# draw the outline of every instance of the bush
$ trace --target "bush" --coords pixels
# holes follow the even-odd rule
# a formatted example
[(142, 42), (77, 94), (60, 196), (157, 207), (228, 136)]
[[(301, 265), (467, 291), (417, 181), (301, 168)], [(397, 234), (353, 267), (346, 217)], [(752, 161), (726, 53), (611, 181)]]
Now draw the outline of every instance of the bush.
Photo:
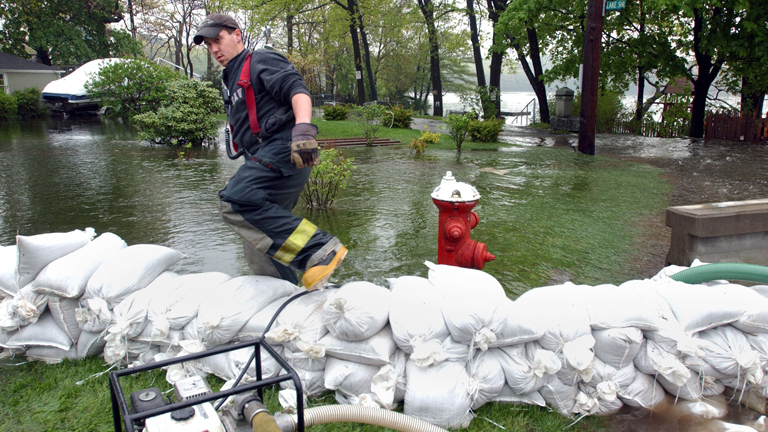
[(469, 132), (469, 127), (472, 119), (468, 114), (460, 115), (451, 114), (446, 117), (445, 122), (448, 128), (450, 134), (457, 148), (457, 152), (461, 150), (461, 146)]
[(310, 177), (300, 195), (308, 208), (328, 208), (332, 205), (336, 198), (340, 189), (345, 189), (347, 180), (352, 175), (352, 171), (356, 168), (352, 165), (354, 158), (345, 158), (342, 153), (334, 148), (327, 148), (320, 151), (319, 158), (319, 164), (313, 168)]
[(361, 129), (368, 146), (372, 145), (372, 141), (381, 125), (380, 120), (386, 111), (386, 107), (382, 105), (372, 104), (371, 104), (356, 108), (356, 111), (355, 121)]
[(424, 140), (427, 143), (433, 144), (437, 144), (440, 140), (441, 134), (436, 132), (430, 132), (428, 126), (425, 126), (425, 131), (421, 132), (420, 139)]
[(346, 120), (349, 113), (349, 109), (343, 105), (330, 105), (324, 107), (323, 119), (329, 121), (335, 121)]
[(12, 96), (5, 93), (4, 91), (0, 90), (0, 120), (6, 120), (11, 119), (15, 117), (17, 113), (17, 103), (16, 99)]
[(107, 108), (108, 115), (116, 117), (129, 118), (136, 114), (156, 111), (162, 106), (167, 96), (168, 86), (173, 82), (185, 80), (185, 77), (164, 66), (160, 66), (143, 59), (130, 60), (126, 59), (116, 62), (103, 67), (91, 81), (85, 85), (91, 99), (99, 99), (102, 106)]
[[(616, 123), (626, 121), (632, 118), (633, 114), (629, 109), (625, 108), (622, 102), (623, 93), (609, 90), (601, 90), (598, 94), (596, 117), (596, 130), (598, 133), (607, 132), (611, 132)], [(572, 116), (580, 116), (581, 92), (574, 97)]]
[(427, 146), (427, 142), (422, 138), (415, 138), (408, 144), (408, 148), (412, 151), (413, 151), (418, 155), (422, 155), (426, 150)]
[(483, 120), (494, 119), (497, 117), (498, 111), (496, 107), (496, 99), (499, 95), (498, 88), (491, 86), (482, 87), (478, 86), (470, 90), (469, 92), (460, 93), (460, 100), (462, 104), (470, 108), (475, 112), (481, 112)]
[(138, 135), (139, 139), (175, 147), (179, 153), (180, 158), (184, 156), (185, 149), (200, 146), (206, 141), (211, 141), (215, 139), (217, 127), (217, 121), (213, 115), (222, 112), (222, 106), (219, 91), (206, 82), (189, 79), (175, 80), (168, 84), (167, 95), (160, 108), (155, 112), (148, 112), (132, 117), (140, 131)]
[(394, 117), (392, 124), (392, 127), (406, 129), (410, 129), (413, 121), (413, 114), (411, 110), (399, 105), (395, 105), (397, 106), (392, 107), (391, 111)]
[(469, 133), (473, 141), (480, 142), (496, 142), (503, 128), (504, 121), (499, 119), (490, 119), (488, 120), (474, 120), (470, 122), (469, 129)]
[(16, 91), (12, 95), (16, 98), (17, 106), (17, 115), (23, 119), (34, 119), (44, 117), (48, 114), (48, 109), (43, 105), (40, 90), (34, 87), (30, 87), (25, 89)]

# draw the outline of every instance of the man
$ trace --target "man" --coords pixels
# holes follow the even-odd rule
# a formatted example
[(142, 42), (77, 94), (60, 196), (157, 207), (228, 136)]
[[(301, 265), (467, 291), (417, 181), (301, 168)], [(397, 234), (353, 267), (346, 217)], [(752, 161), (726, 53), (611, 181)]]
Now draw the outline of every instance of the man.
[(220, 216), (243, 240), (246, 259), (253, 273), (281, 278), (299, 284), (295, 270), (304, 271), (302, 283), (309, 290), (322, 287), (344, 258), (348, 251), (337, 238), (317, 228), (314, 224), (291, 213), (311, 172), (311, 167), (318, 164), (317, 127), (311, 124), (311, 98), (303, 79), (284, 56), (270, 50), (245, 51), (240, 25), (228, 14), (213, 13), (204, 20), (193, 40), (198, 45), (204, 42), (210, 52), (223, 67), (222, 89), (232, 143), (227, 142), (227, 150), (233, 160), (244, 155), (245, 162), (220, 193)]

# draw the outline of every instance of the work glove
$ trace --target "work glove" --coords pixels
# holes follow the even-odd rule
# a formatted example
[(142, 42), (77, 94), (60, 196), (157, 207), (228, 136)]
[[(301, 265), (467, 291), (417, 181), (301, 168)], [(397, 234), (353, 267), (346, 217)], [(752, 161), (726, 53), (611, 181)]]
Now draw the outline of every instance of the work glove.
[(291, 154), (291, 161), (298, 169), (319, 165), (318, 143), (315, 139), (319, 129), (314, 125), (310, 123), (299, 123), (294, 126), (292, 131)]

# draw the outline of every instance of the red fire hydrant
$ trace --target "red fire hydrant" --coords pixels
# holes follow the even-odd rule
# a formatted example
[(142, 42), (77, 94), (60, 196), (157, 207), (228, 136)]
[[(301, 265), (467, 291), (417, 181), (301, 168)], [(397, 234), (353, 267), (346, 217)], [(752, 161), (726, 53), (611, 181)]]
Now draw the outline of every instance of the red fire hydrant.
[(438, 259), (438, 264), (452, 265), (466, 268), (483, 269), (485, 263), (495, 259), (494, 255), (488, 253), (486, 245), (470, 238), (470, 232), (479, 222), (479, 216), (472, 210), (478, 203), (480, 196), (474, 187), (465, 183), (457, 182), (449, 170), (440, 184), (432, 193), (433, 201), (439, 210)]

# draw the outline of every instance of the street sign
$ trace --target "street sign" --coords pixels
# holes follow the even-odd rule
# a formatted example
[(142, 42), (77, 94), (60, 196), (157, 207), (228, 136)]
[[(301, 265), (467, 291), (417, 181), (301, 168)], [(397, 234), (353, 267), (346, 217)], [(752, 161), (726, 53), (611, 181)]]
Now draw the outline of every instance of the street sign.
[(627, 0), (607, 0), (606, 3), (605, 11), (616, 11), (625, 9), (626, 1)]

